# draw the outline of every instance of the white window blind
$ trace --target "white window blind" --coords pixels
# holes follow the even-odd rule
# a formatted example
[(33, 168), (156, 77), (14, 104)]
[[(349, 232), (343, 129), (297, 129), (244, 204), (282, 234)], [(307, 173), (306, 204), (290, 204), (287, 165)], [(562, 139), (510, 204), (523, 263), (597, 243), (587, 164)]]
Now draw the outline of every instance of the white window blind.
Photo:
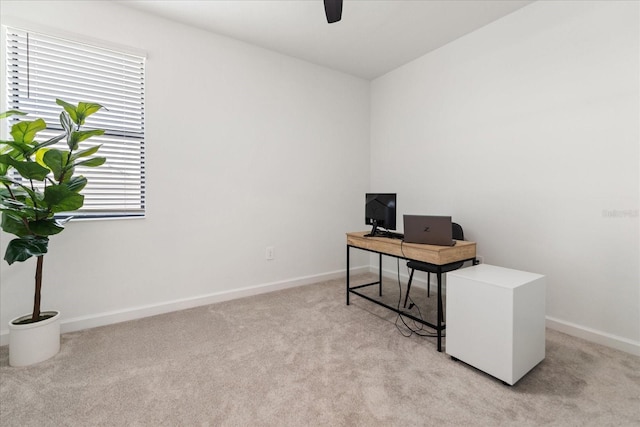
[(103, 144), (97, 154), (108, 159), (105, 164), (97, 168), (77, 168), (76, 173), (86, 176), (89, 184), (82, 190), (85, 200), (82, 210), (73, 213), (74, 217), (104, 217), (145, 216), (145, 162), (144, 93), (145, 57), (138, 56), (31, 32), (6, 27), (7, 109), (16, 109), (30, 114), (25, 119), (43, 118), (47, 124), (47, 130), (39, 133), (40, 141), (63, 132), (58, 117), (62, 109), (55, 103), (56, 97), (75, 105), (80, 101), (98, 103), (106, 107), (87, 119), (84, 129), (105, 129), (104, 135), (91, 138), (83, 144), (87, 146)]

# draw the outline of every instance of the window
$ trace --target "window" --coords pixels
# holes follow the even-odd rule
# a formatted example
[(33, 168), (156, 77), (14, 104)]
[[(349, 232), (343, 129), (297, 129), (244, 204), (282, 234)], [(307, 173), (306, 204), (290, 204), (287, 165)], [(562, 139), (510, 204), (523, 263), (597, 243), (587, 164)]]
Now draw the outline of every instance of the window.
[(99, 103), (106, 108), (91, 116), (86, 122), (85, 129), (98, 128), (106, 130), (104, 135), (91, 138), (90, 142), (103, 145), (97, 154), (107, 158), (107, 162), (99, 168), (78, 168), (76, 172), (85, 176), (89, 181), (83, 192), (85, 201), (82, 209), (74, 213), (74, 217), (122, 217), (145, 216), (145, 166), (144, 89), (145, 61), (144, 57), (16, 29), (6, 27), (6, 59), (7, 109), (16, 109), (27, 113), (34, 118), (41, 117), (46, 121), (48, 128), (39, 134), (43, 139), (59, 134), (63, 131), (58, 119), (62, 108), (55, 103), (56, 97), (76, 105), (79, 101)]

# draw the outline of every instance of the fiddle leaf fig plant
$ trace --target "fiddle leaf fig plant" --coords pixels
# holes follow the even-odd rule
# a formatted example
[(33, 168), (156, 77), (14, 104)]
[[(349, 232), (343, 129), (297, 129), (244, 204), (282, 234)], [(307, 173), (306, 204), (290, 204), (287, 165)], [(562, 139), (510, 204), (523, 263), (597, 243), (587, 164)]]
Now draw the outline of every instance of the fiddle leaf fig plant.
[[(49, 237), (64, 231), (64, 225), (71, 217), (63, 219), (56, 218), (56, 214), (74, 212), (84, 205), (84, 196), (80, 193), (87, 183), (87, 179), (81, 175), (75, 175), (76, 166), (97, 167), (105, 163), (105, 157), (91, 157), (99, 150), (100, 145), (80, 146), (92, 137), (104, 134), (103, 129), (81, 130), (86, 118), (104, 108), (101, 104), (80, 102), (76, 106), (57, 98), (56, 103), (63, 108), (60, 116), (61, 134), (41, 142), (36, 141), (37, 134), (48, 127), (43, 119), (19, 121), (12, 126), (10, 133), (12, 140), (0, 140), (0, 229), (17, 237), (8, 243), (4, 257), (9, 265), (36, 257), (35, 294), (32, 314), (29, 323), (41, 320), (40, 308), (43, 262), (44, 255), (48, 252)], [(26, 114), (16, 110), (0, 113), (0, 119)], [(53, 145), (64, 140), (68, 146), (62, 149)]]

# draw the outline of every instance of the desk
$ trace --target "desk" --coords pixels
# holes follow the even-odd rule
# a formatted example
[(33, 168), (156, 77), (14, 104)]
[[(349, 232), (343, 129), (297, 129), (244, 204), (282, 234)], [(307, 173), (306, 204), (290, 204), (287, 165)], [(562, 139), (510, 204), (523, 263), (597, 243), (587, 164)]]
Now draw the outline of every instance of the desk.
[[(455, 246), (440, 246), (420, 244), (403, 243), (401, 240), (382, 237), (363, 237), (369, 232), (347, 232), (346, 300), (348, 306), (351, 293), (359, 296), (418, 322), (426, 325), (436, 330), (437, 334), (437, 351), (441, 352), (442, 331), (447, 327), (442, 321), (443, 306), (442, 301), (442, 266), (461, 261), (475, 261), (476, 251), (476, 242), (458, 241)], [(437, 291), (438, 295), (437, 308), (437, 320), (435, 325), (415, 317), (409, 313), (358, 292), (357, 289), (374, 285), (379, 285), (379, 295), (382, 295), (382, 255), (390, 256), (401, 259), (419, 261), (437, 266)], [(350, 248), (363, 250), (379, 254), (379, 272), (378, 281), (357, 286), (350, 287)]]

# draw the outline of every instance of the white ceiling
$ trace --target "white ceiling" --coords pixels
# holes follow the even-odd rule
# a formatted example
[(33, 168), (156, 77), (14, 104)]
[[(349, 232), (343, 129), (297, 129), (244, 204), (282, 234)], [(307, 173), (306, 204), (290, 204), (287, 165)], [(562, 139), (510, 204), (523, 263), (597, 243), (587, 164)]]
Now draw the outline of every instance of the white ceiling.
[(344, 0), (342, 21), (328, 25), (324, 12), (323, 0), (178, 0), (123, 0), (120, 4), (219, 34), (230, 37), (366, 79), (373, 79), (533, 2), (533, 0)]

